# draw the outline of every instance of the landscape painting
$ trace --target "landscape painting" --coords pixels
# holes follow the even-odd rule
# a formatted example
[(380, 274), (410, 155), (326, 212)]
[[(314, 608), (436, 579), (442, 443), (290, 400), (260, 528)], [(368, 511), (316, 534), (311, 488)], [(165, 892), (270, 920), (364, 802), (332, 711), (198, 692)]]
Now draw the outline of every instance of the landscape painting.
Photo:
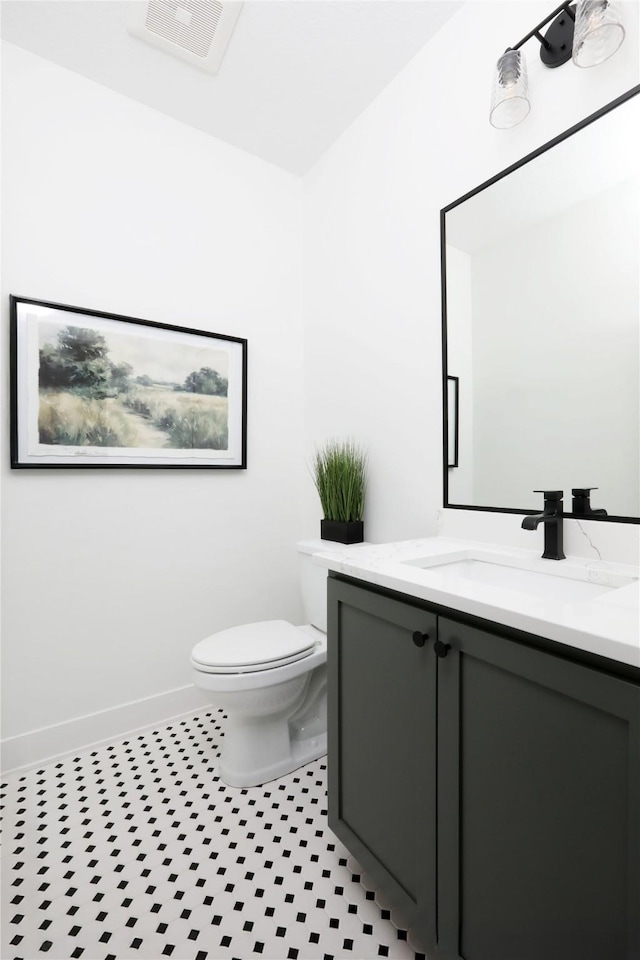
[(12, 400), (12, 466), (21, 466), (245, 466), (246, 374), (246, 340), (43, 302), (12, 299)]

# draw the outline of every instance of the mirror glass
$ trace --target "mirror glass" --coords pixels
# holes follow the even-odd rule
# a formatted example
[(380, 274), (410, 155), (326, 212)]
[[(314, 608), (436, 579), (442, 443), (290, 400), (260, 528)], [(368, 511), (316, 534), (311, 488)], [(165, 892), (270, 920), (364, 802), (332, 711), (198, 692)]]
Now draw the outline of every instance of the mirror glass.
[[(456, 377), (456, 424), (445, 422), (445, 506), (525, 512), (542, 509), (542, 496), (533, 490), (564, 490), (564, 512), (571, 512), (571, 488), (592, 487), (591, 506), (606, 509), (609, 518), (640, 519), (640, 99), (637, 88), (629, 95), (442, 211), (445, 413), (452, 409), (451, 384)], [(455, 459), (448, 448), (456, 443)]]

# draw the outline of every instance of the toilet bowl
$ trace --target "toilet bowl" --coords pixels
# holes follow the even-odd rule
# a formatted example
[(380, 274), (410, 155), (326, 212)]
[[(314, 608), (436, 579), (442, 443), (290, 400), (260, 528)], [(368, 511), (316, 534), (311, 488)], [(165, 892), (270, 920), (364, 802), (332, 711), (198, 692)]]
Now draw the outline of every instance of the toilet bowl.
[(327, 747), (326, 714), (326, 570), (312, 564), (312, 554), (324, 550), (345, 549), (340, 545), (319, 541), (305, 541), (298, 544), (303, 602), (311, 623), (297, 627), (284, 620), (261, 621), (223, 630), (199, 642), (191, 652), (192, 681), (199, 687), (209, 692), (213, 703), (225, 711), (227, 719), (219, 763), (220, 777), (229, 785), (239, 787), (255, 786), (282, 776), (325, 754)]
[[(265, 621), (225, 630), (197, 644), (191, 654), (192, 678), (196, 685), (210, 692), (215, 705), (223, 709), (228, 717), (220, 759), (220, 776), (228, 785), (241, 787), (254, 786), (284, 775), (326, 753), (326, 636), (311, 625), (295, 627), (285, 621)], [(280, 642), (292, 652), (277, 659), (271, 656), (261, 662), (248, 652), (246, 640), (262, 645), (265, 653), (269, 646)]]

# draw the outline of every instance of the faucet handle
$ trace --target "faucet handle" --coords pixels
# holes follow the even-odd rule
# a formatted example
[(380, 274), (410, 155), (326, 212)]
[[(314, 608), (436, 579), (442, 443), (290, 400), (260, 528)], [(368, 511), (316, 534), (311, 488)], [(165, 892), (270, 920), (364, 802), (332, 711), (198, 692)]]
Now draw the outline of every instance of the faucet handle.
[(592, 487), (590, 488), (572, 488), (572, 495), (579, 497), (584, 497), (588, 498), (591, 491), (600, 489), (596, 487)]
[(560, 490), (549, 491), (541, 490), (534, 490), (533, 492), (539, 493), (543, 494), (545, 500), (556, 501), (560, 501), (563, 499), (564, 491)]

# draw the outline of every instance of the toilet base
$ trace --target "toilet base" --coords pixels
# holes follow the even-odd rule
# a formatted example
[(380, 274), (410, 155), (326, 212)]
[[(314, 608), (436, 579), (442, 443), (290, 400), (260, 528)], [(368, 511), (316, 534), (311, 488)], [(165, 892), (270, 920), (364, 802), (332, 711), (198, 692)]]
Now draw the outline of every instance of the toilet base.
[[(326, 638), (321, 634), (311, 653), (296, 662), (254, 672), (219, 674), (193, 669), (194, 682), (211, 693), (215, 704), (227, 713), (227, 722), (217, 766), (222, 780), (232, 787), (252, 787), (277, 779), (326, 754), (327, 750), (326, 661)], [(314, 627), (300, 629), (316, 634)]]
[[(303, 740), (291, 741), (285, 756), (256, 764), (255, 757), (250, 757), (248, 766), (241, 762), (245, 758), (234, 754), (233, 750), (225, 750), (229, 743), (223, 742), (219, 771), (221, 779), (230, 786), (243, 788), (260, 785), (288, 774), (308, 763), (327, 754), (327, 732)], [(243, 738), (247, 732), (245, 729), (242, 733)]]

